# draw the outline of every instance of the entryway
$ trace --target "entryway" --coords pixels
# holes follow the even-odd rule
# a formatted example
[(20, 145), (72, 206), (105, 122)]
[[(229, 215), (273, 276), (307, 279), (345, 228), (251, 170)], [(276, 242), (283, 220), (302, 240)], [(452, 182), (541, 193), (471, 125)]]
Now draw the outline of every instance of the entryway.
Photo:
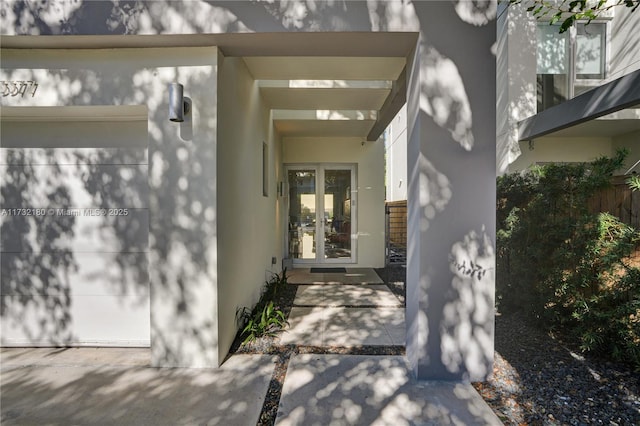
[(289, 257), (295, 265), (314, 263), (354, 263), (356, 258), (356, 203), (356, 169), (354, 165), (306, 165), (287, 165), (288, 201), (288, 221), (287, 240)]

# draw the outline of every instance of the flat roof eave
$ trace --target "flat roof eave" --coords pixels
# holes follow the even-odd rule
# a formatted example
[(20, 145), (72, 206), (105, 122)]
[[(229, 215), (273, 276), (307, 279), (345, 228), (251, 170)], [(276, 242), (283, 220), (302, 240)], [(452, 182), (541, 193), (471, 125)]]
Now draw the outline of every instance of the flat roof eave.
[(195, 47), (218, 46), (226, 56), (335, 56), (358, 57), (366, 56), (375, 57), (408, 57), (415, 47), (418, 39), (418, 33), (414, 32), (261, 32), (255, 33), (185, 34), (114, 35), (0, 35), (0, 47), (4, 49), (100, 49), (162, 47)]

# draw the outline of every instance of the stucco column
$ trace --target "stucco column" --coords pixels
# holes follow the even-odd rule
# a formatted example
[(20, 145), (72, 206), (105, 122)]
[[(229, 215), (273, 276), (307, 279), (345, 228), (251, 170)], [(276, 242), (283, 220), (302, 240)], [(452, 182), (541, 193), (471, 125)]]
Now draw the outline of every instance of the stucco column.
[[(157, 112), (150, 119), (149, 179), (150, 193), (150, 232), (151, 350), (153, 366), (205, 368), (218, 367), (221, 361), (218, 352), (218, 287), (217, 232), (217, 110), (218, 52), (215, 47), (182, 49), (175, 53), (179, 66), (158, 69), (162, 82), (156, 85), (154, 93), (159, 93)], [(168, 85), (171, 81), (184, 84), (184, 94), (190, 104), (190, 112), (182, 123), (170, 122), (168, 116)]]
[(420, 21), (420, 39), (410, 69), (408, 88), (408, 212), (407, 329), (407, 355), (417, 378), (425, 380), (482, 380), (491, 375), (494, 349), (495, 193), (496, 124), (495, 105), (495, 56), (493, 52), (496, 34), (495, 12), (464, 10), (445, 2), (415, 2), (415, 8)]

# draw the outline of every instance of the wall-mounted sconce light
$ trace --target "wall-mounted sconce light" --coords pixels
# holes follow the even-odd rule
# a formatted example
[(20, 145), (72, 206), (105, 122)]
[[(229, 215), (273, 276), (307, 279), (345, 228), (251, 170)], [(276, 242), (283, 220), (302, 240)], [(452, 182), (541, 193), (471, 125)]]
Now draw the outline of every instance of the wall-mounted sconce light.
[(190, 114), (190, 107), (189, 103), (185, 101), (183, 94), (183, 85), (178, 83), (169, 83), (169, 120), (173, 122), (184, 122), (184, 116)]

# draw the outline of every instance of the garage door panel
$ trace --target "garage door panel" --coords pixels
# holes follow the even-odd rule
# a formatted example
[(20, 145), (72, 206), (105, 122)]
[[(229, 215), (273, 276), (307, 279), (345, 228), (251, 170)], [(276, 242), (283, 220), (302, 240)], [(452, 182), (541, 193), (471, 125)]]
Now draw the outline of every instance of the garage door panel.
[[(62, 289), (72, 297), (89, 295), (98, 296), (126, 296), (133, 301), (145, 301), (149, 298), (148, 253), (22, 253), (2, 253), (0, 260), (1, 264), (0, 277), (1, 294), (9, 296), (21, 296), (25, 298), (36, 298), (48, 294), (56, 294)], [(24, 268), (24, 265), (36, 265), (32, 268)]]
[(124, 165), (133, 165), (148, 164), (148, 149), (144, 147), (132, 147), (130, 148), (15, 148), (0, 149), (0, 165), (83, 165), (87, 164), (96, 165), (111, 165), (115, 164)]
[(2, 321), (1, 325), (2, 335), (0, 340), (3, 346), (11, 346), (22, 345), (29, 346), (36, 345), (40, 346), (57, 345), (74, 340), (71, 324), (71, 313), (70, 309), (71, 303), (69, 296), (62, 291), (57, 294), (50, 294), (36, 299), (19, 296), (0, 296), (0, 301), (2, 308)]
[(142, 335), (149, 336), (150, 322), (150, 300), (146, 298), (145, 304), (141, 305), (139, 299), (132, 296), (125, 298), (119, 297), (86, 295), (74, 297), (75, 303), (72, 310), (73, 328), (80, 341), (89, 342), (96, 333), (96, 329), (100, 330), (101, 341), (105, 344), (116, 342), (126, 344), (149, 346), (149, 338), (142, 340), (135, 340)]
[[(105, 107), (114, 121), (74, 120), (68, 107), (55, 107), (30, 112), (47, 119), (32, 119), (27, 111), (24, 119), (2, 120), (0, 148), (0, 184), (2, 188), (0, 199), (0, 276), (2, 319), (2, 345), (50, 346), (55, 345), (80, 345), (149, 346), (150, 332), (149, 279), (149, 235), (148, 131), (143, 107), (140, 120), (131, 121), (130, 107)], [(64, 120), (54, 119), (59, 114)]]
[(3, 346), (93, 346), (149, 346), (149, 339), (141, 336), (149, 336), (150, 319), (149, 314), (149, 298), (144, 305), (130, 296), (124, 297), (85, 295), (67, 299), (63, 298), (57, 299), (50, 296), (37, 303), (23, 304), (19, 296), (1, 296), (3, 309), (2, 334), (1, 342)]
[(4, 187), (12, 186), (15, 191), (4, 191), (0, 200), (0, 208), (58, 208), (69, 207), (78, 208), (111, 207), (148, 208), (149, 191), (148, 186), (148, 165), (144, 164), (124, 165), (112, 164), (11, 164), (9, 165), (0, 165), (0, 178), (5, 183)]
[(148, 143), (148, 131), (146, 121), (78, 121), (58, 120), (18, 121), (8, 120), (3, 122), (1, 148), (51, 148), (55, 149), (68, 148), (126, 148), (135, 147), (146, 148)]
[(145, 209), (46, 209), (43, 215), (27, 215), (4, 216), (0, 218), (0, 224), (2, 231), (0, 250), (4, 252), (53, 252), (60, 251), (105, 253), (124, 252), (148, 252), (149, 210)]

